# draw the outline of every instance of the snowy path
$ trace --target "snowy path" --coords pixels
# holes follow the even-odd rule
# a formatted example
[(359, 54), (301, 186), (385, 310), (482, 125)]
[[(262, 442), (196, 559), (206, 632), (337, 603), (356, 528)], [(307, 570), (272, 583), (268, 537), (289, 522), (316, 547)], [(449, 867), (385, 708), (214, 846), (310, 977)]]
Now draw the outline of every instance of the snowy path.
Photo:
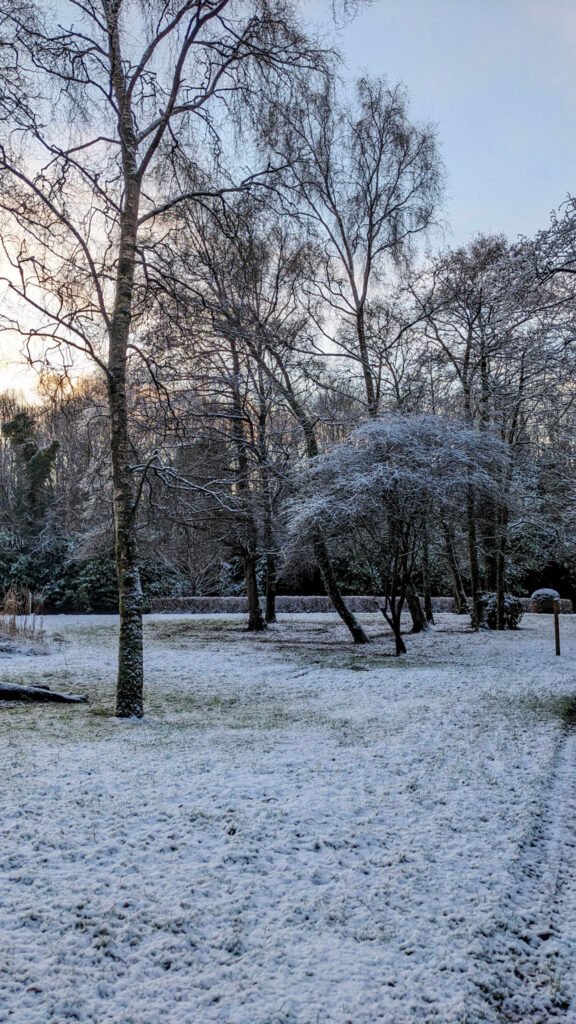
[(476, 984), (483, 995), (469, 1015), (470, 1024), (565, 1024), (576, 1021), (576, 1008), (570, 1008), (570, 997), (576, 989), (576, 732), (572, 725), (560, 735), (548, 787), (544, 788), (541, 811), (521, 850), (512, 877), (512, 885), (505, 897), (493, 930), (481, 951)]
[[(109, 717), (116, 623), (110, 618), (49, 621), (49, 653), (39, 657), (7, 656), (0, 662), (1, 676), (91, 692), (91, 707), (8, 709), (0, 712), (0, 761), (6, 782), (0, 797), (0, 1023), (5, 1024), (418, 1024), (573, 1024), (576, 1017), (561, 1001), (576, 996), (573, 937), (576, 932), (575, 733), (563, 733), (562, 712), (574, 689), (572, 668), (576, 655), (576, 617), (563, 621), (563, 658), (554, 658), (548, 621), (530, 615), (517, 635), (456, 634), (453, 617), (441, 617), (436, 631), (414, 640), (402, 661), (387, 657), (389, 638), (355, 650), (328, 616), (286, 618), (265, 638), (251, 638), (225, 616), (202, 622), (176, 616), (150, 619), (147, 626), (148, 717), (141, 723), (121, 723)], [(374, 636), (377, 619), (366, 619)]]

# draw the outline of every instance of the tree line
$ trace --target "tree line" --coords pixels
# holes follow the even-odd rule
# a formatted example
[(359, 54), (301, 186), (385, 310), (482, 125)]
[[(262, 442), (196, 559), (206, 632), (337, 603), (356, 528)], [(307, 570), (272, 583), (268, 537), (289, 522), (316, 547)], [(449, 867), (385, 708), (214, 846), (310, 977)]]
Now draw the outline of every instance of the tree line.
[[(451, 587), (458, 607), (480, 626), (485, 592), (495, 594), (497, 626), (506, 625), (506, 593), (540, 580), (542, 571), (570, 574), (572, 564), (573, 284), (576, 268), (575, 204), (569, 199), (532, 240), (479, 236), (464, 248), (429, 248), (442, 215), (443, 170), (434, 129), (413, 120), (405, 90), (377, 78), (361, 78), (349, 89), (340, 82), (338, 58), (303, 30), (288, 2), (70, 0), (54, 13), (48, 3), (0, 3), (0, 198), (4, 326), (24, 339), (30, 359), (42, 369), (41, 399), (33, 408), (4, 393), (0, 475), (1, 554), (4, 583), (30, 580), (53, 604), (95, 607), (97, 586), (117, 589), (120, 617), (117, 715), (138, 717), (143, 712), (142, 617), (148, 595), (165, 591), (228, 592), (243, 585), (248, 598), (250, 630), (274, 621), (277, 587), (322, 586), (358, 644), (369, 639), (344, 599), (351, 590), (377, 594), (401, 652), (400, 612), (406, 601), (416, 631), (431, 617), (430, 594)], [(115, 581), (108, 575), (114, 551)], [(77, 379), (78, 360), (88, 371)]]

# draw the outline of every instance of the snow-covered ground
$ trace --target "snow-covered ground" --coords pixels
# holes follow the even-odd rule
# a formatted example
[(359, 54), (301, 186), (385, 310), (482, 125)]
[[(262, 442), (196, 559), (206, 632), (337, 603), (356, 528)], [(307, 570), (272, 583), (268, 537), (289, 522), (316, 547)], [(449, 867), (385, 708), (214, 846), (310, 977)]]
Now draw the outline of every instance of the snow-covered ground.
[(147, 716), (140, 724), (111, 718), (116, 626), (113, 617), (48, 618), (46, 650), (36, 655), (0, 652), (0, 678), (90, 694), (91, 704), (6, 707), (0, 711), (1, 816), (0, 825), (0, 1021), (15, 1024), (211, 1024), (473, 1024), (575, 1022), (576, 1008), (576, 734), (564, 727), (562, 715), (575, 689), (576, 617), (562, 617), (563, 656), (555, 658), (551, 617), (526, 615), (517, 634), (467, 633), (456, 616), (440, 615), (434, 632), (409, 640), (408, 657), (394, 660), (380, 618), (361, 616), (376, 641), (367, 648), (355, 648), (331, 615), (291, 615), (260, 639), (243, 633), (241, 617), (154, 616), (147, 620)]

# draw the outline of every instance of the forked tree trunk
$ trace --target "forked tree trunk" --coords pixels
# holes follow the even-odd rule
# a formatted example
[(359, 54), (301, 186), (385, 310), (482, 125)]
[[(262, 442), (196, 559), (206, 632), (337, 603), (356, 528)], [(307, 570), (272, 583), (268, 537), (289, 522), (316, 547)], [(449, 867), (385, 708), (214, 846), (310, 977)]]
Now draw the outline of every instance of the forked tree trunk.
[(395, 645), (395, 655), (398, 657), (407, 653), (407, 650), (401, 633), (401, 629), (399, 623), (398, 625), (394, 624), (393, 626), (393, 630)]
[(394, 587), (394, 592), (393, 596), (386, 599), (384, 606), (380, 606), (380, 609), (393, 634), (395, 646), (395, 654), (397, 657), (407, 653), (407, 650), (402, 636), (401, 623), (401, 616), (403, 604), (403, 597), (398, 598), (395, 594), (396, 587)]

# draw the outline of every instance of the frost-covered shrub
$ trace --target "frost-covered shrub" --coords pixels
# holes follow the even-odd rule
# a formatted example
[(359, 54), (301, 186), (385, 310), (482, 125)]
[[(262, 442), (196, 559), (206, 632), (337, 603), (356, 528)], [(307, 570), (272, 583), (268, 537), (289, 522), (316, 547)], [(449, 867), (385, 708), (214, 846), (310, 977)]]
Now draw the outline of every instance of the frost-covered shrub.
[(560, 595), (558, 591), (550, 588), (540, 588), (531, 595), (529, 610), (534, 613), (546, 613), (550, 614), (554, 612), (555, 607), (560, 600)]
[[(522, 618), (524, 612), (521, 600), (510, 594), (504, 594), (504, 629), (516, 629)], [(496, 593), (484, 593), (481, 598), (482, 618), (482, 625), (490, 629), (497, 629), (497, 597)]]

